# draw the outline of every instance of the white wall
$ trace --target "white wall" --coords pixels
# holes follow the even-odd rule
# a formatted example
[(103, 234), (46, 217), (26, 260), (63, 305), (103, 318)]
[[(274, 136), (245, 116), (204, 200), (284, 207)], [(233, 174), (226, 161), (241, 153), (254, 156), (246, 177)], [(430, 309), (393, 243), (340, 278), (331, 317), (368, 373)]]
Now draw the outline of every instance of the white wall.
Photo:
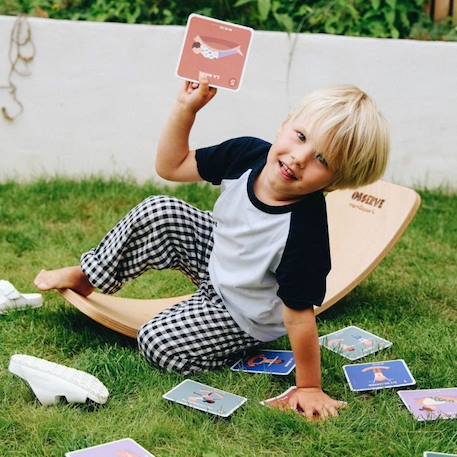
[[(174, 26), (156, 26), (60, 21), (30, 18), (37, 53), (28, 78), (15, 77), (19, 97), (25, 108), (24, 114), (11, 124), (0, 117), (0, 179), (29, 179), (44, 175), (82, 176), (90, 174), (129, 175), (140, 181), (156, 177), (154, 171), (154, 153), (160, 132), (182, 82), (174, 74), (185, 28)], [(355, 83), (372, 95), (391, 124), (393, 144), (392, 158), (387, 175), (388, 179), (405, 185), (450, 186), (457, 189), (457, 43), (426, 42), (345, 37), (304, 33), (298, 37), (288, 72), (289, 54), (292, 45), (285, 33), (256, 32), (243, 86), (237, 93), (220, 90), (216, 98), (199, 116), (191, 137), (191, 145), (197, 147), (212, 144), (233, 136), (252, 135), (272, 140), (280, 123), (306, 92), (314, 88), (342, 83)], [(0, 16), (0, 86), (6, 82), (9, 67), (7, 58), (9, 37), (15, 18)], [(0, 105), (14, 108), (5, 91), (0, 91)]]

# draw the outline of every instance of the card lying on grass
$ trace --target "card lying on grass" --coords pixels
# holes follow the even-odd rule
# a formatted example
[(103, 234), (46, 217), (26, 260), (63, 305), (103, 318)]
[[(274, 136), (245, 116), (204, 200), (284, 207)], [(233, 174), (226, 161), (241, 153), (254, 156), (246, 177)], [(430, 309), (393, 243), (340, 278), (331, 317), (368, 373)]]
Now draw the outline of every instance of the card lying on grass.
[(356, 360), (386, 348), (392, 346), (392, 342), (386, 340), (355, 326), (350, 326), (340, 330), (320, 337), (319, 340), (321, 345), (329, 349), (350, 360)]
[(429, 389), (419, 390), (399, 391), (398, 394), (408, 409), (418, 421), (425, 421), (441, 419), (457, 419), (457, 388), (443, 388), (441, 389)]
[(387, 361), (348, 365), (342, 366), (349, 384), (352, 391), (367, 391), (406, 386), (415, 385), (416, 383), (407, 366), (404, 360)]
[(234, 371), (240, 371), (252, 373), (272, 374), (281, 375), (288, 375), (295, 367), (295, 359), (292, 351), (274, 350), (262, 350), (250, 355), (246, 358), (240, 360), (234, 364), (231, 368)]
[(445, 453), (435, 452), (426, 451), (425, 453), (424, 451), (423, 457), (457, 457), (457, 454), (449, 454)]
[(248, 400), (246, 398), (221, 390), (212, 387), (192, 380), (186, 380), (162, 396), (165, 399), (209, 413), (223, 417), (228, 417), (238, 408)]
[(194, 14), (191, 14), (188, 19), (186, 31), (176, 72), (177, 76), (192, 81), (198, 82), (200, 74), (204, 74), (208, 79), (211, 86), (228, 89), (236, 91), (240, 88), (254, 29)]
[(67, 457), (155, 457), (132, 439), (127, 438), (108, 443), (75, 451), (69, 452), (64, 455)]

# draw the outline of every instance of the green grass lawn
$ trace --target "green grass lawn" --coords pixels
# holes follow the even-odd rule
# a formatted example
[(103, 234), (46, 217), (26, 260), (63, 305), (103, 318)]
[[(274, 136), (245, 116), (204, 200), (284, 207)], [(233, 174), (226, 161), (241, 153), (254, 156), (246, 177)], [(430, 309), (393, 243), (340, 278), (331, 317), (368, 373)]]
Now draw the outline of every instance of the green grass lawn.
[[(283, 378), (222, 371), (191, 376), (196, 380), (247, 397), (248, 401), (229, 421), (162, 400), (162, 395), (185, 378), (181, 375), (164, 373), (149, 365), (138, 353), (134, 342), (100, 326), (69, 305), (54, 292), (45, 295), (45, 306), (36, 310), (16, 311), (0, 317), (0, 457), (63, 456), (65, 452), (130, 436), (158, 457), (295, 456), (421, 457), (425, 449), (457, 454), (457, 421), (416, 422), (403, 405), (394, 389), (363, 395), (351, 392), (341, 368), (349, 361), (323, 348), (322, 359), (324, 388), (332, 397), (348, 401), (350, 407), (338, 418), (322, 423), (309, 423), (297, 415), (269, 409), (259, 405), (259, 401), (278, 394), (294, 383), (293, 375)], [(391, 348), (368, 357), (363, 361), (405, 359), (420, 388), (457, 387), (457, 381), (457, 283), (456, 247), (457, 243), (457, 197), (443, 192), (421, 191), (423, 203), (415, 220), (392, 253), (361, 286), (329, 311), (317, 318), (320, 335), (354, 324), (394, 342)], [(8, 279), (24, 292), (33, 292), (32, 280), (39, 270), (77, 264), (81, 253), (96, 244), (109, 228), (132, 207), (150, 194), (171, 193), (203, 209), (211, 209), (218, 192), (209, 186), (182, 186), (173, 191), (119, 181), (105, 182), (96, 179), (78, 182), (56, 180), (25, 185), (11, 183), (0, 185), (0, 279)], [(7, 371), (10, 355), (23, 352), (90, 372), (98, 377), (110, 390), (110, 400), (103, 406), (60, 404), (52, 407), (42, 407), (24, 382)], [(194, 290), (189, 281), (177, 272), (151, 272), (121, 290), (120, 295), (145, 298), (186, 294)], [(289, 349), (288, 339), (284, 337), (270, 347)]]

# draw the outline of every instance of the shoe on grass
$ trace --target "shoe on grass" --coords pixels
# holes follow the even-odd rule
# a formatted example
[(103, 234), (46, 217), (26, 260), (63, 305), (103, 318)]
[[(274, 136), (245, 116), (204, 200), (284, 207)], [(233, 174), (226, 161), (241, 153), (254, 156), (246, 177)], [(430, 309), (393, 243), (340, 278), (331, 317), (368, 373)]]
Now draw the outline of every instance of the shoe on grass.
[(20, 293), (9, 281), (4, 280), (0, 280), (0, 315), (14, 309), (33, 308), (41, 307), (43, 303), (43, 299), (42, 295), (38, 293), (24, 294)]
[(45, 406), (57, 404), (62, 396), (70, 403), (84, 403), (89, 399), (99, 404), (103, 404), (108, 400), (109, 393), (104, 384), (94, 376), (82, 371), (68, 367), (42, 359), (27, 355), (21, 354), (16, 354), (11, 357), (9, 365), (9, 371), (27, 382), (41, 404)]

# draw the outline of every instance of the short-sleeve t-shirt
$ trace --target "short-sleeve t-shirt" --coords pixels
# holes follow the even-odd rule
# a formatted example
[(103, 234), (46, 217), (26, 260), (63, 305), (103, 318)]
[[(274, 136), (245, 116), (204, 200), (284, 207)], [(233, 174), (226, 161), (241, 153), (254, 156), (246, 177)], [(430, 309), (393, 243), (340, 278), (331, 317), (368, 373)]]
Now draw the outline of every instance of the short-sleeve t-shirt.
[(305, 196), (297, 202), (282, 206), (270, 206), (257, 199), (254, 190), (254, 183), (265, 165), (271, 144), (261, 139), (250, 137), (242, 137), (229, 140), (215, 146), (197, 149), (196, 158), (199, 174), (203, 179), (221, 187), (221, 193), (213, 208), (213, 216), (216, 223), (214, 230), (214, 245), (209, 262), (209, 273), (211, 282), (230, 314), (243, 330), (260, 341), (270, 341), (286, 334), (282, 313), (283, 304), (295, 310), (301, 310), (321, 305), (326, 292), (326, 277), (331, 268), (325, 197), (320, 191)]

